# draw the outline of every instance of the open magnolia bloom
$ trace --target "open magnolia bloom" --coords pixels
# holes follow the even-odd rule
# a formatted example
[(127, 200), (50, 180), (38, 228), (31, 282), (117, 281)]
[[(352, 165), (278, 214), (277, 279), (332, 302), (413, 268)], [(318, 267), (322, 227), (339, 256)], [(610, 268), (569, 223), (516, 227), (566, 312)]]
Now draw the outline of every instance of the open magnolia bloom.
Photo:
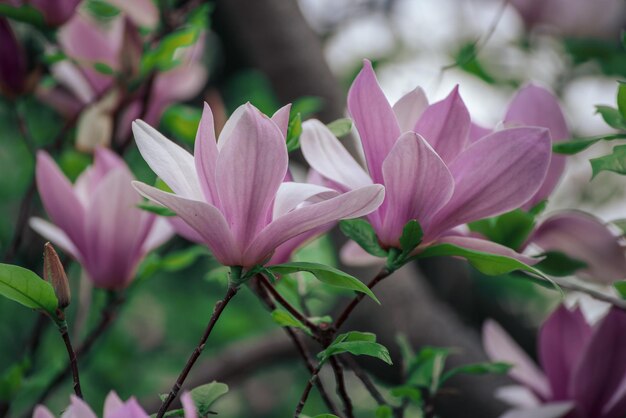
[(143, 121), (133, 122), (133, 131), (141, 154), (152, 169), (174, 192), (169, 193), (139, 182), (133, 183), (136, 189), (147, 198), (172, 210), (195, 231), (223, 265), (250, 267), (267, 262), (278, 247), (289, 240), (316, 229), (336, 220), (364, 216), (379, 207), (384, 198), (384, 188), (380, 185), (366, 185), (343, 194), (331, 189), (316, 185), (284, 181), (287, 171), (288, 158), (285, 140), (281, 127), (287, 125), (289, 109), (285, 107), (270, 119), (249, 103), (237, 109), (230, 118), (216, 141), (211, 110), (206, 104), (195, 140), (194, 156), (166, 138)]
[(503, 418), (622, 418), (626, 415), (626, 336), (626, 312), (618, 308), (612, 307), (601, 320), (593, 325), (588, 322), (580, 308), (569, 309), (562, 304), (549, 316), (540, 329), (538, 339), (538, 354), (541, 370), (496, 322), (486, 321), (483, 331), (484, 348), (493, 361), (503, 361), (514, 365), (508, 375), (522, 385), (500, 388), (497, 393), (497, 397), (519, 408), (505, 414)]
[[(503, 129), (470, 142), (471, 121), (469, 114), (456, 88), (444, 101), (428, 105), (424, 94), (419, 88), (402, 97), (392, 108), (379, 86), (370, 63), (366, 61), (349, 91), (348, 108), (359, 134), (367, 166), (366, 170), (357, 162), (323, 124), (314, 120), (305, 122), (301, 139), (302, 151), (309, 164), (339, 190), (346, 191), (374, 184), (385, 184), (386, 196), (384, 203), (367, 217), (384, 247), (398, 247), (404, 225), (415, 218), (420, 224), (424, 233), (422, 243), (417, 251), (435, 243), (450, 243), (471, 249), (519, 258), (518, 254), (508, 248), (477, 238), (459, 235), (455, 228), (469, 222), (503, 213), (519, 207), (529, 200), (539, 189), (546, 175), (551, 156), (550, 134), (546, 128), (518, 127)], [(348, 262), (357, 262), (355, 243), (344, 249), (342, 256)]]
[(37, 218), (32, 218), (29, 223), (33, 229), (68, 253), (81, 264), (96, 287), (108, 289), (120, 289), (128, 285), (133, 278), (138, 265), (145, 255), (171, 237), (172, 229), (166, 221), (136, 207), (141, 200), (131, 186), (134, 177), (123, 160), (111, 151), (99, 147), (95, 153), (93, 166), (86, 168), (73, 186), (46, 152), (40, 151), (37, 156), (36, 177), (38, 189), (45, 209), (53, 223)]
[[(150, 416), (140, 405), (133, 396), (124, 403), (115, 392), (110, 392), (105, 401), (102, 418), (149, 418)], [(72, 395), (70, 404), (59, 418), (98, 418), (88, 404), (76, 396)], [(181, 401), (184, 413), (184, 418), (197, 418), (198, 414), (190, 394), (186, 392), (181, 395)], [(39, 406), (34, 411), (33, 418), (56, 418), (45, 406)]]

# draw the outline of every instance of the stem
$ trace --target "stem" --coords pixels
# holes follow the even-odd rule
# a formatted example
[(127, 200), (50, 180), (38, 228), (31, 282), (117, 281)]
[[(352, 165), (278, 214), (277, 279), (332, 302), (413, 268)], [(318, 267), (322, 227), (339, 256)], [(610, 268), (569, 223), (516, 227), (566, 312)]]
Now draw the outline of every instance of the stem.
[(344, 405), (344, 411), (347, 418), (354, 418), (353, 410), (353, 406), (345, 385), (345, 381), (342, 367), (334, 356), (330, 356), (329, 361), (334, 372), (337, 385), (336, 391), (339, 397), (341, 398)]
[(355, 375), (363, 384), (372, 397), (380, 406), (385, 405), (389, 405), (378, 390), (370, 378), (367, 374), (358, 364), (351, 356), (340, 356), (340, 361), (350, 368)]
[(209, 337), (216, 323), (224, 310), (230, 301), (238, 292), (238, 288), (230, 285), (224, 298), (216, 303), (213, 313), (205, 330), (198, 344), (191, 355), (172, 388), (168, 396), (162, 404), (157, 414), (157, 418), (162, 418), (171, 404), (173, 402), (192, 368), (202, 352)]
[(581, 292), (586, 294), (596, 299), (601, 301), (606, 302), (614, 306), (623, 310), (626, 310), (626, 300), (615, 297), (602, 292), (591, 288), (582, 284), (574, 282), (558, 277), (551, 277), (551, 280), (560, 287), (568, 290)]
[[(290, 327), (282, 327), (292, 341), (310, 373), (314, 374), (317, 367), (316, 367), (312, 358), (311, 354), (295, 330)], [(333, 414), (338, 414), (338, 409), (328, 394), (320, 378), (316, 378), (314, 383), (326, 405)], [(276, 305), (266, 291), (266, 289), (257, 282), (253, 290), (270, 311), (276, 310)]]
[(312, 388), (315, 383), (318, 379), (319, 372), (321, 371), (322, 364), (319, 364), (314, 370), (310, 378), (307, 383), (298, 403), (294, 413), (294, 418), (299, 418), (302, 411)]
[[(342, 312), (334, 323), (333, 328), (336, 330), (340, 329), (343, 324), (348, 318), (351, 313), (358, 304), (364, 299), (365, 295), (364, 293), (358, 293)], [(380, 271), (368, 284), (368, 288), (373, 289), (376, 285), (387, 277), (393, 273), (387, 267), (383, 267)]]
[(67, 350), (70, 362), (70, 366), (72, 374), (74, 391), (77, 396), (82, 399), (83, 397), (82, 391), (80, 385), (80, 381), (77, 363), (77, 358), (73, 348), (71, 342), (68, 332), (67, 323), (66, 325), (65, 320), (59, 327), (59, 331), (64, 342)]
[(315, 335), (319, 329), (317, 325), (313, 323), (305, 316), (300, 312), (283, 297), (275, 288), (263, 274), (258, 274), (259, 281), (264, 288), (270, 293), (275, 300), (287, 310), (291, 314), (297, 319), (310, 329), (313, 333)]

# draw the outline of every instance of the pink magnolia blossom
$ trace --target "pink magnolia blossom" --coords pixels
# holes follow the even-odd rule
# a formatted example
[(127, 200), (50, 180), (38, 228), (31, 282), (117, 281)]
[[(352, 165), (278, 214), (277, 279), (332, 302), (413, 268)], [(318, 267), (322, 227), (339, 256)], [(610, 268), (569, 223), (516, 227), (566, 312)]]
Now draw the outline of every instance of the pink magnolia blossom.
[(166, 221), (135, 206), (142, 201), (130, 185), (134, 177), (123, 160), (109, 150), (101, 148), (96, 150), (94, 164), (81, 174), (73, 186), (46, 152), (40, 151), (37, 156), (36, 177), (39, 194), (52, 223), (39, 218), (32, 218), (29, 223), (33, 229), (69, 254), (80, 263), (95, 286), (108, 289), (119, 289), (128, 285), (133, 278), (138, 264), (148, 252), (162, 243), (171, 236), (172, 230)]
[[(384, 247), (398, 247), (403, 226), (412, 219), (418, 220), (424, 232), (424, 238), (420, 248), (436, 243), (451, 243), (468, 248), (511, 256), (519, 256), (513, 251), (481, 239), (459, 235), (454, 229), (466, 223), (506, 212), (521, 206), (535, 194), (545, 178), (551, 156), (550, 139), (547, 129), (532, 127), (519, 127), (504, 129), (487, 135), (475, 141), (470, 141), (471, 118), (456, 88), (442, 101), (429, 105), (422, 90), (418, 88), (404, 96), (392, 107), (388, 102), (378, 84), (370, 63), (367, 61), (349, 91), (348, 108), (359, 134), (365, 157), (367, 169), (361, 166), (322, 123), (314, 120), (305, 122), (301, 142), (303, 154), (313, 168), (333, 183), (338, 190), (345, 191), (374, 184), (385, 184), (386, 196), (384, 203), (368, 217)], [(344, 256), (354, 251), (353, 246), (343, 251)]]
[(563, 211), (553, 214), (542, 221), (529, 238), (527, 243), (531, 243), (545, 251), (557, 251), (587, 264), (586, 268), (580, 271), (581, 276), (590, 280), (605, 284), (610, 284), (626, 277), (626, 254), (618, 236), (611, 231), (604, 223), (592, 215), (577, 211)]
[[(339, 219), (360, 217), (369, 213), (382, 203), (385, 189), (379, 185), (368, 185), (343, 194), (321, 186), (284, 181), (287, 171), (288, 158), (285, 140), (281, 127), (287, 124), (289, 109), (285, 107), (270, 119), (249, 103), (238, 108), (229, 119), (216, 142), (212, 113), (209, 107), (205, 106), (196, 137), (194, 156), (166, 138), (143, 121), (133, 122), (133, 131), (141, 154), (152, 169), (175, 193), (168, 193), (139, 182), (134, 183), (135, 188), (144, 196), (172, 210), (198, 234), (220, 262), (225, 265), (249, 267), (266, 262), (280, 245), (291, 239)], [(321, 201), (309, 204), (317, 196)]]
[(510, 363), (514, 365), (509, 374), (521, 386), (504, 387), (498, 391), (497, 396), (518, 408), (505, 414), (502, 418), (623, 418), (626, 414), (626, 335), (626, 312), (614, 307), (595, 325), (588, 323), (580, 309), (576, 308), (571, 310), (561, 304), (548, 318), (541, 327), (538, 337), (538, 355), (541, 368), (524, 352), (498, 324), (492, 321), (487, 321), (482, 332), (485, 350), (491, 359)]
[[(144, 410), (133, 396), (124, 403), (115, 392), (110, 392), (105, 401), (104, 405), (103, 418), (149, 418), (150, 415)], [(70, 404), (65, 410), (60, 418), (97, 418), (97, 416), (88, 404), (76, 396), (72, 395)], [(181, 395), (181, 401), (184, 413), (184, 418), (197, 418), (198, 414), (190, 394), (186, 392)], [(33, 418), (55, 418), (53, 414), (45, 407), (40, 405), (34, 411)]]
[(24, 92), (27, 83), (27, 69), (26, 56), (24, 51), (17, 39), (7, 19), (0, 16), (0, 56), (4, 57), (0, 62), (0, 94), (10, 97), (16, 96)]

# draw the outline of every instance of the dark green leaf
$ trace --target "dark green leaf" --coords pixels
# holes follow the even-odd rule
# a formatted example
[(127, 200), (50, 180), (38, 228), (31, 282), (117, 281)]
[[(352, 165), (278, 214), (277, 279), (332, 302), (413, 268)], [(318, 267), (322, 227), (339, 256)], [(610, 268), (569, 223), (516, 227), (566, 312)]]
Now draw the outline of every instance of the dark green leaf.
[(167, 108), (162, 117), (161, 122), (164, 127), (175, 137), (180, 139), (190, 144), (194, 144), (197, 130), (201, 119), (202, 111), (196, 107), (180, 104), (176, 104)]
[(392, 418), (393, 414), (392, 408), (388, 405), (380, 405), (376, 410), (375, 414), (375, 418)]
[(158, 206), (147, 202), (144, 202), (137, 204), (137, 208), (162, 216), (170, 217), (173, 216), (177, 216), (177, 214), (169, 209), (163, 206)]
[(326, 284), (340, 288), (364, 293), (378, 303), (380, 303), (372, 291), (364, 284), (353, 276), (334, 268), (321, 264), (305, 262), (293, 262), (272, 266), (266, 268), (274, 274), (285, 275), (301, 271), (308, 272), (314, 275), (317, 279)]
[(437, 347), (424, 347), (415, 358), (411, 361), (407, 376), (407, 384), (413, 385), (427, 389), (433, 394), (437, 391), (440, 385), (440, 381), (445, 365), (446, 360), (450, 353), (450, 349)]
[(340, 418), (335, 415), (327, 413), (325, 413), (323, 414), (316, 415), (315, 417), (312, 418)]
[(613, 283), (613, 286), (617, 291), (622, 299), (626, 299), (626, 281), (618, 281)]
[(553, 144), (553, 152), (558, 154), (571, 155), (575, 154), (584, 150), (595, 143), (603, 140), (608, 141), (619, 139), (626, 139), (626, 134), (620, 134), (610, 134), (593, 137), (575, 139), (570, 141), (560, 142)]
[(402, 234), (399, 240), (402, 251), (401, 257), (406, 257), (410, 255), (421, 242), (423, 237), (423, 231), (420, 224), (417, 220), (410, 220), (403, 228)]
[(327, 125), (328, 129), (338, 138), (342, 137), (350, 133), (352, 126), (352, 120), (347, 118), (343, 118), (335, 120)]
[(520, 248), (534, 228), (535, 222), (535, 216), (529, 212), (526, 212), (521, 209), (514, 210), (496, 217), (481, 220), (468, 224), (470, 230), (480, 233), (489, 239), (489, 240), (508, 247), (514, 249)]
[(86, 3), (86, 9), (91, 15), (97, 19), (102, 20), (109, 20), (119, 15), (120, 10), (111, 4), (106, 1), (102, 0), (88, 0)]
[(613, 128), (619, 130), (626, 130), (626, 122), (620, 111), (618, 109), (608, 106), (597, 105), (596, 108), (596, 112), (600, 114), (606, 123)]
[(390, 390), (391, 395), (397, 398), (404, 399), (408, 399), (416, 403), (420, 402), (422, 398), (421, 391), (417, 388), (413, 386), (407, 385), (403, 385), (394, 388)]
[(102, 62), (97, 62), (93, 64), (93, 68), (100, 73), (106, 75), (112, 75), (116, 72), (107, 64)]
[(626, 174), (626, 145), (621, 145), (613, 148), (613, 150), (611, 154), (596, 158), (590, 160), (592, 171), (592, 178), (593, 178), (603, 171), (608, 171), (620, 174)]
[(481, 375), (486, 374), (506, 374), (511, 369), (512, 365), (507, 363), (499, 362), (487, 362), (485, 363), (479, 363), (469, 364), (454, 368), (443, 374), (440, 383), (442, 384), (449, 379), (456, 375), (461, 374)]
[(59, 165), (64, 174), (71, 180), (75, 181), (78, 177), (91, 163), (91, 159), (86, 155), (77, 151), (72, 148), (70, 148), (63, 152), (59, 160)]
[(33, 272), (24, 268), (18, 266), (6, 264), (0, 264), (0, 295), (17, 302), (29, 308), (42, 310), (49, 313), (56, 319), (56, 310), (58, 306), (58, 301), (51, 284), (45, 281)]
[(368, 253), (378, 257), (387, 257), (387, 251), (382, 248), (379, 243), (378, 238), (372, 226), (365, 219), (351, 219), (349, 220), (341, 220), (339, 224), (342, 233), (353, 240)]
[(228, 385), (214, 381), (213, 382), (194, 388), (190, 393), (193, 400), (198, 410), (199, 416), (205, 416), (211, 412), (210, 408), (214, 402), (226, 394), (229, 390)]
[(28, 5), (24, 5), (19, 7), (15, 7), (7, 4), (0, 3), (0, 16), (4, 16), (14, 20), (24, 22), (41, 28), (46, 26), (44, 18), (41, 12), (32, 6)]
[(425, 258), (443, 256), (452, 256), (465, 258), (473, 266), (482, 273), (489, 275), (501, 275), (512, 271), (519, 270), (531, 273), (545, 280), (549, 280), (542, 272), (515, 259), (509, 257), (472, 250), (446, 243), (434, 245), (426, 249), (415, 258)]
[(548, 275), (560, 277), (572, 275), (577, 271), (586, 267), (587, 266), (585, 262), (571, 258), (562, 252), (551, 251), (541, 254), (546, 257), (534, 266), (534, 267)]
[(13, 400), (15, 395), (21, 387), (24, 374), (24, 364), (15, 364), (6, 370), (0, 377), (0, 402), (9, 402)]
[(291, 113), (294, 114), (300, 113), (303, 118), (305, 119), (309, 116), (321, 110), (323, 107), (324, 102), (322, 98), (313, 96), (306, 96), (295, 100), (292, 105), (291, 109)]
[(64, 52), (58, 51), (57, 52), (46, 55), (42, 58), (42, 60), (45, 64), (50, 65), (57, 63), (66, 59), (67, 59), (67, 56), (63, 53)]
[(549, 200), (542, 200), (542, 201), (538, 203), (527, 212), (535, 217), (541, 214), (545, 209), (547, 205), (548, 201)]
[(279, 325), (284, 327), (288, 327), (297, 328), (302, 330), (309, 335), (312, 335), (310, 330), (300, 321), (289, 312), (287, 310), (280, 308), (274, 310), (271, 314), (273, 320)]
[(350, 353), (354, 355), (365, 355), (374, 357), (379, 359), (390, 365), (393, 364), (389, 353), (386, 347), (376, 342), (376, 338), (375, 334), (364, 332), (353, 331), (340, 335), (323, 351), (318, 354), (318, 357), (322, 363), (328, 360), (331, 356), (343, 353)]
[(619, 84), (617, 96), (617, 101), (618, 109), (621, 115), (623, 123), (625, 120), (626, 122), (626, 82), (620, 82)]

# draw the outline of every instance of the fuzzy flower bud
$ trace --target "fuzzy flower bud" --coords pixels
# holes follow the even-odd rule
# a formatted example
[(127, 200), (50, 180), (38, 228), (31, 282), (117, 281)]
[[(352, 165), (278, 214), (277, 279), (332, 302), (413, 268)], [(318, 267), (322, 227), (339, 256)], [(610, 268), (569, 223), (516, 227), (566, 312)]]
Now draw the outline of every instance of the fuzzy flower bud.
[(58, 299), (60, 309), (64, 309), (70, 304), (71, 294), (68, 280), (62, 264), (57, 253), (51, 243), (47, 242), (44, 246), (44, 267), (43, 276), (46, 281), (52, 284), (55, 293)]

